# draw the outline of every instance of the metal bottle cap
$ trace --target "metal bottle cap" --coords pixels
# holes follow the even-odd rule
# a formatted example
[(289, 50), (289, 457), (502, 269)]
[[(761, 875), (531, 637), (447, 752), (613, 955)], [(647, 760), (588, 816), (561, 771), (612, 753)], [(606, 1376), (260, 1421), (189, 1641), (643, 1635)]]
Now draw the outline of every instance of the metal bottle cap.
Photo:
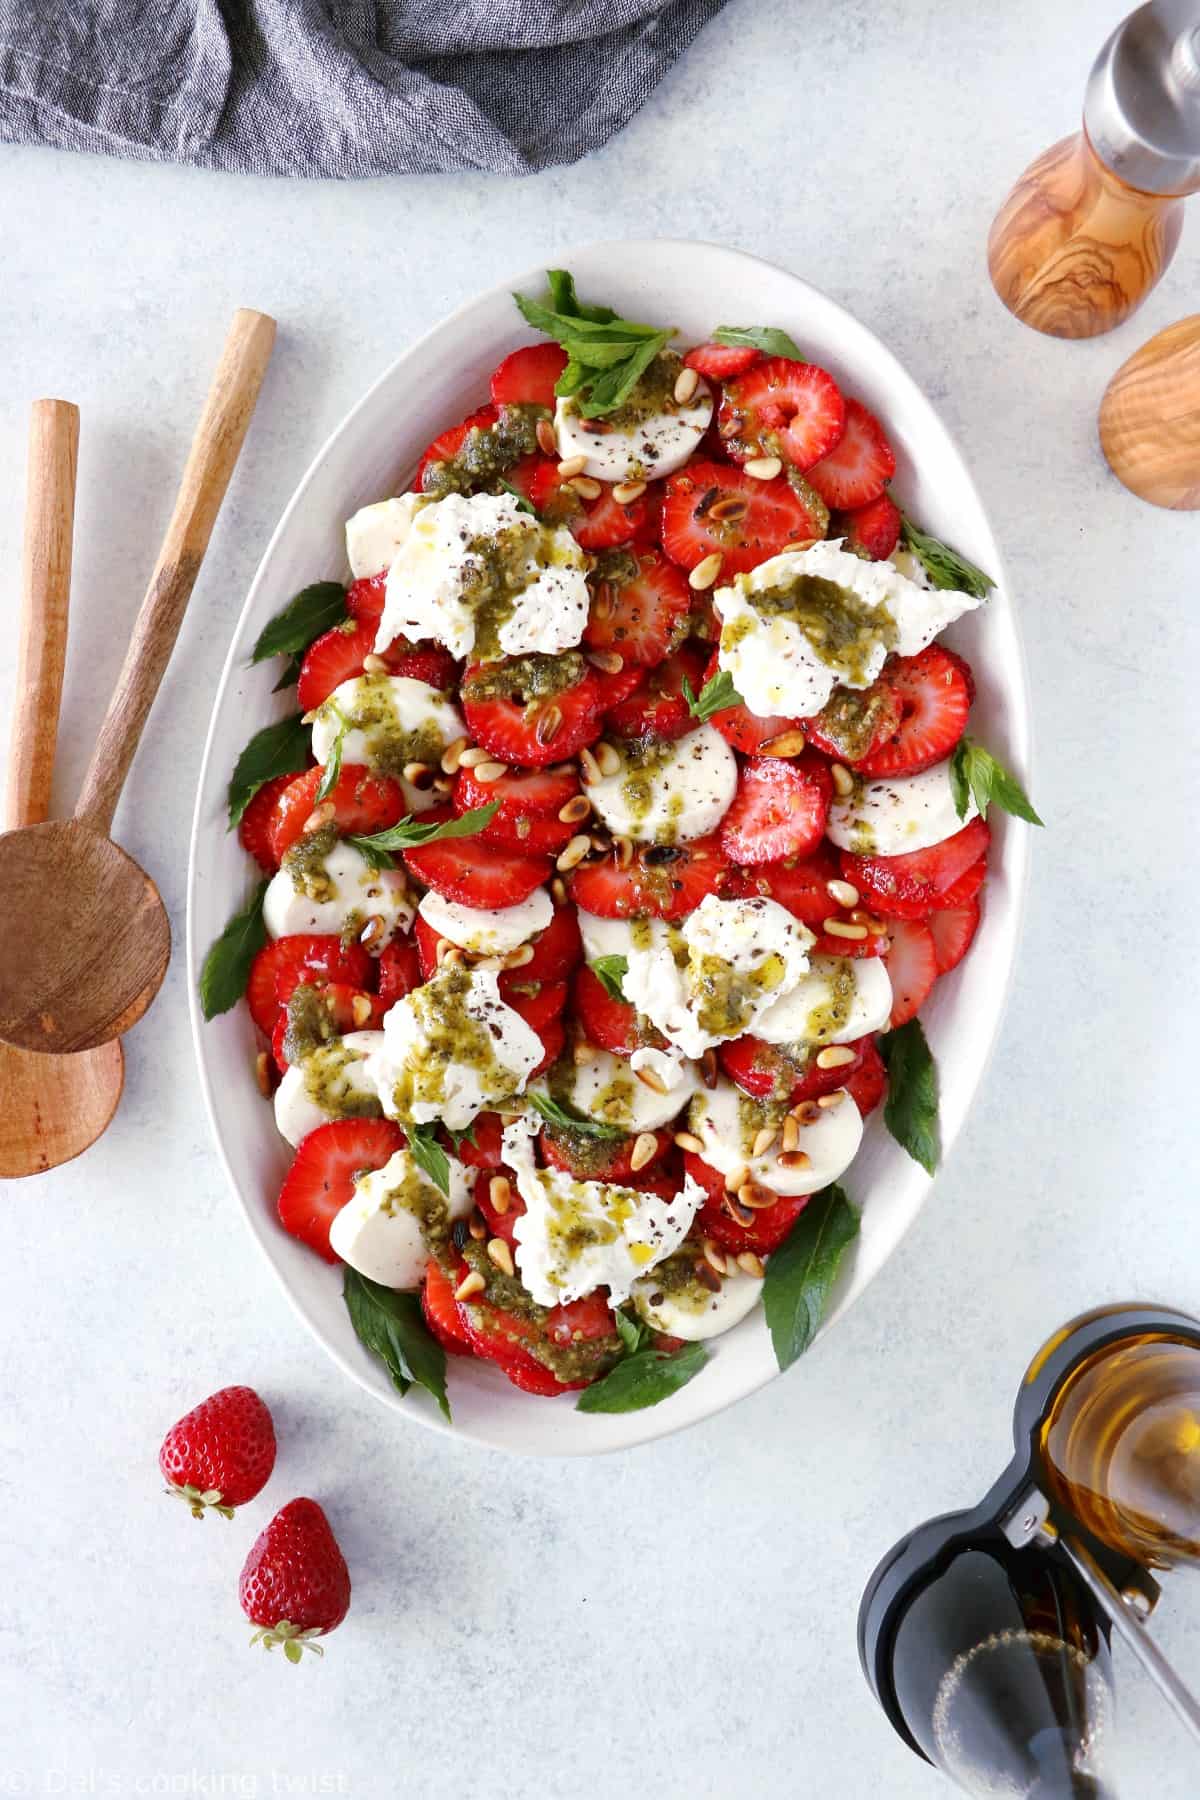
[(1091, 72), (1085, 97), (1084, 124), (1092, 146), (1101, 161), (1126, 185), (1151, 194), (1181, 196), (1200, 189), (1200, 0), (1153, 0), (1128, 16), (1105, 43)]

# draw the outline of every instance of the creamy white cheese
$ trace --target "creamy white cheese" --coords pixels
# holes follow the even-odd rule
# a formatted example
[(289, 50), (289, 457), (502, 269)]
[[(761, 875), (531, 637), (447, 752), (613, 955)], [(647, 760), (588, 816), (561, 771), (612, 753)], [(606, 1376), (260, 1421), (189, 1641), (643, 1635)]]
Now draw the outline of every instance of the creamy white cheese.
[(671, 1123), (698, 1088), (698, 1078), (692, 1063), (674, 1061), (655, 1070), (666, 1092), (638, 1078), (630, 1063), (604, 1050), (596, 1049), (591, 1061), (570, 1070), (568, 1098), (576, 1110), (600, 1122), (610, 1124), (632, 1134), (660, 1129)]
[(703, 1200), (704, 1192), (690, 1175), (671, 1200), (616, 1183), (577, 1179), (560, 1170), (538, 1168), (533, 1153), (530, 1122), (520, 1119), (506, 1129), (503, 1138), (504, 1161), (512, 1171), (526, 1211), (514, 1222), (515, 1262), (524, 1286), (538, 1304), (551, 1306), (577, 1299), (601, 1286), (608, 1287), (614, 1305), (627, 1298), (636, 1279), (681, 1245)]
[[(819, 1109), (814, 1122), (799, 1125), (795, 1152), (802, 1152), (808, 1161), (801, 1166), (783, 1159), (780, 1134), (764, 1155), (752, 1156), (751, 1149), (756, 1132), (754, 1103), (723, 1078), (714, 1089), (701, 1089), (690, 1104), (687, 1129), (702, 1140), (702, 1159), (725, 1176), (745, 1167), (752, 1181), (783, 1196), (813, 1193), (839, 1177), (853, 1160), (862, 1138), (863, 1124), (857, 1106), (847, 1092), (837, 1105)], [(772, 1115), (764, 1109), (764, 1121)]]
[(500, 998), (497, 975), (493, 971), (445, 966), (398, 1002), (385, 1014), (382, 1046), (372, 1060), (372, 1073), (384, 1113), (406, 1125), (440, 1121), (453, 1130), (464, 1130), (481, 1110), (495, 1107), (523, 1091), (527, 1080), (544, 1055), (541, 1040), (521, 1016)]
[(332, 1119), (354, 1116), (379, 1116), (371, 1059), (383, 1043), (383, 1033), (376, 1031), (352, 1032), (317, 1048), (299, 1063), (289, 1066), (275, 1092), (273, 1104), (277, 1128), (288, 1143), (295, 1147), (313, 1130)]
[(760, 1015), (794, 987), (808, 968), (808, 950), (814, 936), (779, 903), (763, 898), (724, 900), (709, 894), (680, 927), (657, 920), (643, 920), (631, 929), (623, 987), (625, 998), (686, 1056), (700, 1057), (706, 1048), (753, 1030)]
[(524, 900), (507, 908), (493, 909), (473, 908), (451, 901), (432, 889), (425, 893), (418, 906), (419, 914), (441, 937), (465, 950), (481, 956), (503, 956), (525, 943), (549, 924), (553, 914), (553, 904), (546, 889), (538, 887)]
[(948, 759), (919, 774), (871, 780), (857, 780), (851, 794), (844, 798), (835, 797), (830, 809), (826, 829), (828, 837), (841, 848), (862, 855), (891, 856), (931, 848), (954, 835), (978, 815), (973, 796), (969, 796), (963, 817), (956, 811)]
[(400, 1149), (381, 1168), (367, 1171), (355, 1178), (353, 1197), (337, 1212), (330, 1228), (330, 1243), (337, 1256), (367, 1278), (392, 1289), (415, 1289), (425, 1273), (429, 1253), (422, 1231), (422, 1223), (430, 1218), (452, 1221), (466, 1217), (473, 1208), (473, 1180), (459, 1159), (447, 1154), (449, 1192), (445, 1197), (405, 1149)]
[(716, 729), (706, 723), (682, 738), (623, 755), (620, 769), (588, 786), (587, 792), (596, 813), (614, 834), (636, 841), (669, 844), (701, 838), (713, 830), (731, 805), (737, 787), (737, 764), (733, 751)]
[(346, 542), (348, 559), (354, 579), (373, 577), (389, 568), (397, 552), (406, 539), (415, 514), (427, 503), (425, 497), (414, 493), (407, 493), (401, 496), (374, 503), (360, 509), (346, 522)]
[(644, 418), (625, 421), (619, 416), (601, 421), (603, 430), (588, 429), (573, 397), (561, 397), (557, 400), (554, 425), (560, 459), (585, 458), (582, 474), (606, 482), (660, 479), (676, 471), (691, 457), (712, 420), (713, 396), (708, 384), (701, 378), (690, 401), (681, 406), (672, 399), (665, 410), (648, 413)]
[[(869, 562), (843, 549), (841, 540), (824, 540), (803, 551), (784, 552), (715, 591), (714, 603), (722, 625), (718, 661), (751, 711), (760, 716), (809, 717), (826, 705), (836, 685), (865, 689), (877, 678), (890, 651), (914, 656), (952, 622), (981, 604), (977, 598), (957, 591), (937, 590), (911, 581), (888, 561)], [(850, 593), (858, 610), (858, 630), (842, 648), (818, 640), (822, 619), (811, 622), (756, 606), (756, 598), (769, 590), (788, 587), (802, 576), (816, 577)]]
[(341, 738), (342, 765), (363, 765), (399, 780), (409, 813), (427, 810), (439, 800), (430, 787), (420, 788), (404, 777), (403, 768), (414, 761), (437, 765), (444, 747), (467, 734), (462, 715), (446, 695), (422, 681), (409, 677), (376, 674), (354, 677), (339, 685), (317, 710), (312, 727), (312, 751), (317, 762), (326, 767), (336, 739)]
[(720, 1280), (719, 1292), (711, 1293), (702, 1288), (698, 1293), (669, 1293), (657, 1286), (653, 1275), (638, 1279), (631, 1291), (636, 1310), (645, 1322), (657, 1330), (689, 1342), (706, 1340), (730, 1330), (751, 1312), (762, 1296), (763, 1284), (761, 1279), (734, 1270)]
[[(568, 529), (545, 526), (519, 506), (513, 495), (450, 495), (419, 508), (390, 565), (376, 649), (386, 648), (397, 636), (440, 641), (457, 657), (497, 655), (497, 649), (477, 637), (481, 597), (498, 622), (498, 652), (504, 655), (560, 651), (578, 645), (588, 616), (587, 559)], [(502, 550), (509, 570), (505, 599), (499, 603), (488, 559), (489, 545)]]
[(753, 1033), (764, 1041), (775, 1045), (818, 1046), (851, 1042), (886, 1027), (892, 1010), (892, 988), (885, 963), (881, 957), (845, 958), (820, 955), (812, 956), (809, 971), (799, 979), (790, 992), (759, 1014)]
[(415, 916), (415, 905), (407, 889), (403, 868), (376, 870), (351, 843), (339, 839), (316, 866), (293, 869), (287, 860), (268, 883), (263, 906), (264, 925), (270, 938), (309, 933), (339, 935), (350, 929), (357, 935), (370, 917), (382, 919), (383, 933), (374, 939), (372, 948), (379, 949), (398, 931), (407, 932)]

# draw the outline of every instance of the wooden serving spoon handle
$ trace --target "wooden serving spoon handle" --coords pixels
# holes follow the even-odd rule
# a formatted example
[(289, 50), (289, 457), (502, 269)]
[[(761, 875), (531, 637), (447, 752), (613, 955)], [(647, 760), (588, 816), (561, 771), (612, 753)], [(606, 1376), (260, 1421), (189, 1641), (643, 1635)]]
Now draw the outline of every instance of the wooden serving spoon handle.
[(31, 410), (22, 574), (20, 632), (5, 815), (8, 830), (41, 822), (48, 818), (66, 652), (80, 412), (72, 403), (55, 399), (36, 400)]
[(171, 520), (133, 630), (131, 641), (82, 788), (74, 816), (82, 823), (106, 835), (148, 715), (171, 654), (225, 494), (249, 426), (273, 346), (276, 327), (270, 316), (240, 308), (235, 315), (191, 445)]

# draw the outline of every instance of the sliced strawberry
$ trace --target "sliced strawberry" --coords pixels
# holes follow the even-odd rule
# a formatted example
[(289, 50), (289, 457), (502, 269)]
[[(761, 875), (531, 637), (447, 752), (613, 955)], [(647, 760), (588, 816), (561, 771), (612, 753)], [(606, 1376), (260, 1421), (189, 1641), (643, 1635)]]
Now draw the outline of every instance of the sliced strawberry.
[(933, 643), (915, 657), (890, 659), (875, 686), (887, 688), (895, 704), (886, 709), (894, 724), (876, 732), (868, 753), (854, 764), (858, 772), (873, 778), (919, 773), (948, 757), (964, 734), (971, 702), (971, 693), (963, 662)]
[(856, 908), (848, 912), (840, 907), (831, 907), (830, 916), (847, 925), (866, 926), (868, 935), (864, 938), (846, 938), (837, 934), (818, 929), (811, 953), (856, 959), (886, 955), (890, 942), (886, 920), (874, 918), (862, 908)]
[(670, 920), (683, 918), (720, 887), (729, 866), (716, 836), (674, 846), (641, 846), (628, 867), (622, 867), (615, 853), (597, 861), (580, 864), (567, 879), (571, 897), (579, 907), (603, 917), (655, 916)]
[(737, 793), (719, 828), (722, 847), (729, 860), (744, 864), (770, 863), (792, 856), (804, 856), (815, 849), (823, 838), (832, 792), (832, 779), (827, 762), (807, 751), (794, 761), (770, 757), (751, 758), (741, 769)]
[(584, 1034), (588, 1041), (618, 1056), (629, 1058), (636, 1049), (648, 1046), (664, 1047), (665, 1041), (637, 1012), (632, 1005), (611, 995), (597, 975), (586, 965), (576, 972), (573, 991), (573, 1005)]
[(690, 642), (684, 644), (671, 656), (649, 671), (630, 695), (607, 712), (605, 723), (606, 729), (623, 738), (631, 739), (647, 737), (669, 740), (678, 738), (697, 727), (683, 692), (684, 680), (696, 694), (703, 683), (704, 660), (699, 648)]
[(386, 1010), (422, 983), (424, 978), (414, 938), (392, 938), (381, 952), (378, 963), (379, 996)]
[(845, 426), (848, 407), (834, 378), (817, 365), (777, 356), (756, 364), (742, 376), (726, 385), (719, 413), (718, 430), (731, 456), (741, 463), (755, 457), (777, 455), (803, 473), (839, 445)]
[(509, 354), (494, 372), (490, 381), (491, 399), (497, 407), (508, 405), (530, 405), (544, 407), (553, 412), (556, 402), (555, 385), (567, 364), (567, 355), (555, 342), (544, 342), (520, 348)]
[(559, 1017), (566, 1004), (569, 990), (566, 981), (543, 982), (528, 979), (524, 970), (503, 971), (498, 979), (501, 997), (508, 1006), (519, 1014), (532, 1029), (540, 1033)]
[(457, 663), (447, 650), (438, 645), (420, 643), (409, 645), (398, 640), (383, 653), (388, 666), (388, 673), (420, 681), (437, 690), (445, 691), (457, 686), (459, 672)]
[(621, 1138), (600, 1141), (575, 1137), (565, 1131), (560, 1133), (545, 1127), (540, 1134), (539, 1143), (545, 1165), (573, 1174), (579, 1180), (599, 1180), (636, 1185), (640, 1174), (651, 1168), (658, 1173), (673, 1151), (673, 1137), (670, 1131), (660, 1130), (655, 1133), (656, 1147), (653, 1159), (642, 1171), (634, 1171), (632, 1159), (638, 1135), (628, 1134)]
[(548, 523), (566, 525), (582, 548), (596, 552), (630, 543), (645, 532), (651, 509), (644, 496), (626, 505), (617, 502), (609, 485), (595, 499), (585, 500), (559, 475), (557, 464), (548, 458), (541, 461), (531, 478), (528, 496), (540, 516)]
[[(551, 876), (553, 866), (549, 857), (528, 855), (470, 838), (438, 840), (403, 852), (405, 864), (411, 874), (426, 887), (432, 888), (451, 901), (481, 909), (497, 909), (519, 903)], [(426, 821), (446, 815), (441, 808), (422, 815)]]
[(534, 956), (522, 966), (520, 971), (526, 978), (546, 981), (566, 979), (582, 959), (583, 951), (577, 914), (574, 905), (564, 904), (556, 907), (550, 923), (530, 941)]
[(760, 865), (732, 872), (724, 892), (731, 898), (748, 898), (758, 895), (774, 899), (811, 928), (818, 929), (836, 910), (828, 889), (828, 883), (839, 878), (840, 870), (836, 855), (828, 844), (823, 842), (815, 847), (806, 858), (790, 858), (780, 862)]
[(386, 570), (376, 575), (357, 579), (350, 584), (346, 596), (346, 608), (349, 616), (375, 634), (384, 609), (386, 588)]
[(283, 774), (269, 779), (259, 788), (245, 808), (238, 829), (239, 841), (265, 871), (273, 871), (279, 867), (272, 843), (271, 826), (275, 805), (280, 796), (296, 777), (292, 774)]
[(938, 974), (942, 975), (951, 971), (963, 959), (976, 933), (980, 920), (980, 907), (977, 899), (973, 898), (964, 905), (932, 912), (926, 922), (933, 940)]
[(718, 1060), (723, 1071), (741, 1090), (757, 1099), (789, 1100), (801, 1077), (795, 1062), (777, 1048), (750, 1034), (723, 1043), (717, 1047)]
[[(311, 980), (307, 971), (301, 974), (293, 986), (290, 973), (285, 977), (277, 976), (276, 987), (288, 986), (293, 993), (300, 984), (313, 986), (319, 993), (324, 1018), (320, 1032), (322, 1042), (359, 1030), (380, 1030), (388, 1004), (378, 995), (339, 981)], [(288, 1046), (289, 1008), (285, 1001), (279, 1008), (277, 1021), (272, 1032), (272, 1053), (277, 1066), (282, 1074), (292, 1061)]]
[(685, 366), (692, 368), (707, 380), (723, 382), (743, 373), (760, 360), (760, 352), (751, 347), (725, 345), (708, 341), (689, 350), (683, 358)]
[(369, 954), (359, 943), (344, 947), (339, 936), (323, 934), (297, 934), (280, 938), (264, 945), (252, 961), (245, 996), (254, 1022), (268, 1037), (274, 1032), (280, 1005), (284, 1005), (301, 981), (340, 982), (352, 988), (366, 989), (371, 981), (372, 963)]
[(891, 947), (885, 960), (893, 992), (893, 1007), (890, 1019), (891, 1029), (900, 1026), (916, 1015), (930, 992), (938, 976), (937, 958), (933, 937), (927, 925), (918, 919), (895, 919), (890, 927)]
[(381, 1168), (407, 1141), (398, 1125), (387, 1119), (341, 1119), (319, 1126), (303, 1139), (278, 1197), (278, 1216), (285, 1229), (315, 1250), (325, 1260), (335, 1264), (339, 1259), (329, 1244), (329, 1229), (339, 1210), (353, 1198), (355, 1176), (363, 1171)]
[[(598, 736), (601, 712), (601, 690), (594, 671), (573, 651), (561, 657), (533, 656), (511, 659), (503, 663), (469, 666), (464, 675), (460, 697), (465, 720), (473, 738), (501, 761), (539, 768), (570, 757)], [(572, 678), (567, 685), (557, 685), (564, 672)]]
[(688, 619), (694, 596), (682, 571), (655, 549), (617, 553), (602, 560), (593, 577), (591, 609), (583, 640), (594, 649), (618, 652), (628, 662), (652, 666), (665, 659), (687, 634)]
[(707, 1198), (695, 1217), (695, 1236), (711, 1239), (735, 1256), (745, 1252), (768, 1256), (782, 1244), (811, 1197), (807, 1195), (783, 1196), (771, 1205), (753, 1212), (751, 1224), (741, 1224), (727, 1207), (724, 1177), (694, 1153), (684, 1152), (685, 1171), (705, 1190)]
[(855, 1094), (856, 1090), (868, 1097), (874, 1090), (883, 1067), (875, 1046), (875, 1038), (871, 1035), (839, 1047), (852, 1052), (855, 1060), (832, 1069), (822, 1069), (814, 1055), (803, 1070), (791, 1092), (790, 1098), (793, 1104), (806, 1100), (818, 1099), (843, 1087)]
[(536, 1032), (543, 1046), (543, 1057), (530, 1073), (530, 1081), (542, 1074), (557, 1061), (563, 1050), (565, 1043), (565, 1030), (561, 1017), (553, 1020), (547, 1025)]
[(882, 1101), (887, 1089), (887, 1071), (878, 1050), (875, 1037), (860, 1041), (860, 1062), (843, 1076), (842, 1084), (851, 1095), (862, 1117), (867, 1117)]
[(950, 910), (966, 905), (976, 897), (982, 887), (987, 871), (987, 858), (985, 854), (948, 888), (938, 895), (933, 904), (933, 911), (945, 909)]
[[(480, 1168), (474, 1187), (475, 1205), (482, 1216), (491, 1236), (501, 1238), (511, 1246), (515, 1246), (515, 1224), (526, 1212), (525, 1203), (518, 1192), (511, 1173), (498, 1164), (496, 1169)], [(507, 1185), (507, 1193), (498, 1186), (497, 1197), (502, 1198), (503, 1210), (498, 1209), (492, 1194), (492, 1183), (498, 1172)]]
[(432, 1334), (448, 1353), (469, 1356), (474, 1354), (470, 1340), (463, 1329), (457, 1305), (454, 1298), (454, 1285), (436, 1259), (430, 1258), (421, 1291), (421, 1306), (423, 1315)]
[[(991, 832), (983, 819), (976, 818), (943, 842), (931, 848), (890, 857), (858, 856), (842, 851), (840, 861), (843, 877), (858, 889), (865, 902), (884, 917), (920, 919), (986, 854)], [(956, 894), (952, 904), (960, 903)]]
[(757, 480), (727, 464), (695, 460), (667, 480), (662, 519), (662, 544), (669, 559), (689, 571), (714, 552), (722, 555), (721, 576), (749, 571), (791, 543), (824, 536), (820, 521), (782, 474), (770, 481)]
[[(477, 1299), (459, 1304), (461, 1326), (476, 1355), (497, 1364), (508, 1380), (525, 1392), (549, 1396), (588, 1385), (586, 1380), (563, 1384), (533, 1353), (545, 1327), (533, 1319), (507, 1312)], [(466, 1273), (465, 1263), (461, 1272)]]
[[(340, 834), (370, 835), (397, 823), (408, 812), (402, 787), (390, 777), (374, 773), (364, 765), (346, 764), (326, 801), (333, 805), (333, 822)], [(276, 799), (269, 827), (270, 844), (278, 862), (285, 852), (303, 833), (304, 826), (316, 807), (316, 792), (324, 772), (316, 767), (292, 779)]]
[(304, 654), (297, 685), (297, 701), (302, 713), (320, 706), (340, 684), (363, 673), (363, 660), (373, 649), (375, 630), (360, 621), (351, 619), (333, 627), (316, 638)]
[(636, 691), (646, 676), (646, 667), (630, 660), (617, 671), (604, 671), (592, 666), (600, 696), (600, 708), (603, 715), (620, 705)]
[(831, 523), (831, 536), (844, 536), (849, 547), (856, 548), (872, 560), (885, 560), (891, 556), (899, 539), (902, 523), (900, 511), (887, 493), (881, 493), (878, 497), (841, 515)]
[(579, 794), (579, 782), (573, 767), (562, 769), (511, 770), (497, 782), (482, 783), (471, 769), (459, 769), (451, 802), (458, 814), (497, 802), (500, 809), (479, 835), (484, 841), (531, 852), (557, 854), (575, 833), (578, 825), (560, 820), (557, 814)]
[(488, 405), (471, 414), (459, 424), (449, 428), (438, 436), (427, 448), (421, 457), (412, 486), (414, 492), (425, 492), (427, 473), (438, 463), (452, 461), (461, 449), (471, 429), (487, 430), (499, 418), (496, 406)]
[(830, 507), (846, 510), (860, 508), (877, 498), (895, 473), (895, 456), (878, 420), (857, 400), (849, 398), (846, 402), (845, 430), (835, 448), (807, 469), (808, 480)]
[(470, 1135), (460, 1140), (456, 1153), (459, 1159), (468, 1166), (494, 1171), (499, 1168), (502, 1160), (502, 1143), (503, 1123), (498, 1113), (485, 1112), (477, 1115), (470, 1128)]
[(882, 676), (866, 690), (837, 687), (826, 706), (804, 721), (807, 740), (825, 754), (842, 762), (857, 765), (859, 759), (867, 757), (878, 745), (882, 747), (898, 728), (902, 715), (902, 702), (898, 694)]
[[(786, 733), (801, 732), (802, 721), (782, 716), (758, 716), (743, 705), (737, 705), (712, 713), (709, 721), (734, 749), (748, 756), (763, 752), (767, 744)], [(718, 673), (718, 652), (714, 649), (704, 673), (706, 683)]]

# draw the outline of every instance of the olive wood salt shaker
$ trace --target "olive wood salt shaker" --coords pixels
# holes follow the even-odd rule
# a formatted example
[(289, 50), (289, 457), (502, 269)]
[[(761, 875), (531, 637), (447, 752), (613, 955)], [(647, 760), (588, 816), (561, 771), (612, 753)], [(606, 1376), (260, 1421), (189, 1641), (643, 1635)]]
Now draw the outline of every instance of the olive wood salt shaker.
[(1118, 479), (1137, 496), (1158, 506), (1180, 510), (1200, 510), (1200, 314), (1192, 314), (1159, 332), (1125, 361), (1108, 384), (1100, 409), (1099, 430), (1102, 450)]
[(994, 220), (988, 242), (989, 273), (1000, 299), (1021, 321), (1044, 333), (1070, 339), (1100, 335), (1121, 323), (1141, 304), (1171, 262), (1182, 227), (1184, 197), (1200, 189), (1200, 5), (1197, 0), (1153, 0), (1128, 16), (1105, 43), (1091, 71), (1085, 95), (1082, 130), (1051, 147), (1024, 172)]

